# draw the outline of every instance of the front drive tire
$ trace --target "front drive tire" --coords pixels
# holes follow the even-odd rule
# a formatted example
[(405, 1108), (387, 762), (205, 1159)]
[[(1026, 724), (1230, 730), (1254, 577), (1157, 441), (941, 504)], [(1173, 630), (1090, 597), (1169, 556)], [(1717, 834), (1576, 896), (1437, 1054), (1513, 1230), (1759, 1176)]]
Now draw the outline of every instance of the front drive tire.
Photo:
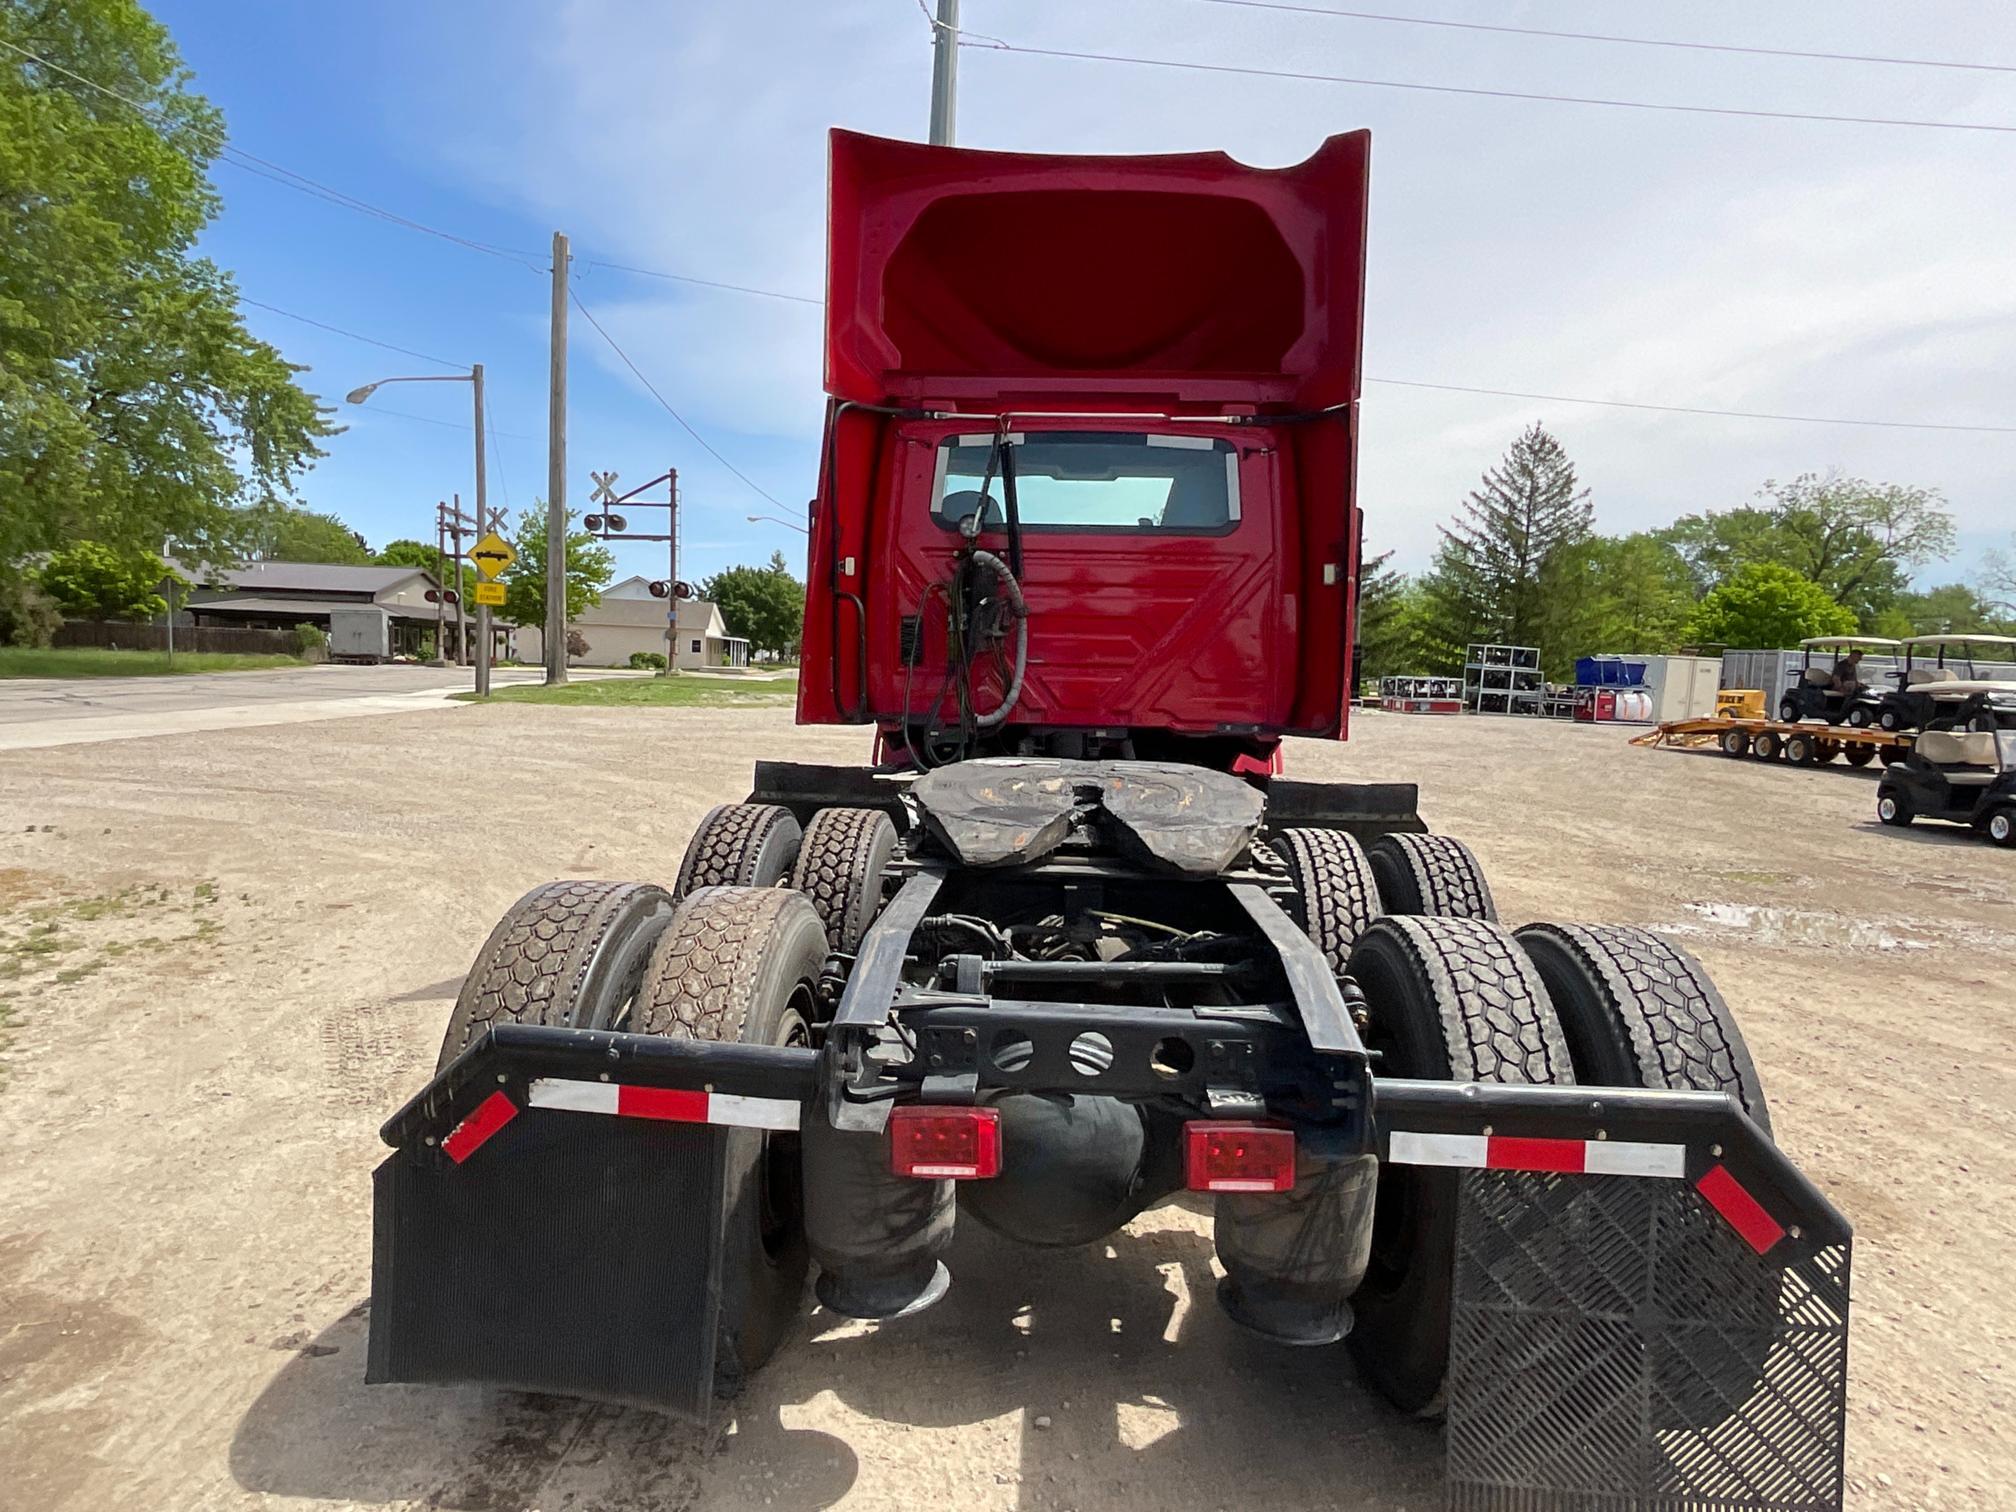
[(1445, 835), (1391, 832), (1375, 839), (1367, 850), (1380, 901), (1386, 914), (1436, 916), (1496, 921), (1497, 914), (1491, 892), (1475, 855), (1460, 841)]
[(704, 818), (689, 841), (672, 895), (682, 900), (699, 888), (711, 886), (775, 887), (789, 875), (798, 856), (802, 839), (801, 827), (789, 810), (777, 805), (740, 803), (715, 806)]
[(1361, 934), (1381, 914), (1381, 895), (1369, 858), (1355, 838), (1341, 831), (1291, 827), (1275, 835), (1268, 844), (1285, 865), (1295, 891), (1289, 912), (1324, 955), (1334, 975), (1343, 975), (1351, 951)]
[(533, 889), (512, 906), (486, 940), (462, 985), (437, 1061), (438, 1072), (492, 1024), (503, 1022), (588, 1029), (621, 1027), (641, 980), (651, 949), (673, 914), (673, 901), (661, 886), (636, 882), (558, 881)]
[[(1507, 932), (1492, 922), (1474, 919), (1388, 916), (1368, 927), (1349, 959), (1349, 973), (1367, 996), (1367, 1046), (1381, 1053), (1381, 1075), (1482, 1082), (1571, 1084), (1575, 1078), (1567, 1045), (1534, 965)], [(1364, 1281), (1351, 1300), (1357, 1319), (1346, 1343), (1368, 1383), (1402, 1411), (1431, 1415), (1441, 1410), (1448, 1369), (1459, 1195), (1458, 1171), (1388, 1163), (1380, 1168), (1370, 1260)]]
[(1793, 723), (1801, 722), (1802, 714), (1800, 704), (1791, 695), (1781, 698), (1778, 710), (1780, 722)]
[(1879, 786), (1877, 802), (1877, 816), (1883, 824), (1898, 827), (1908, 827), (1916, 816), (1908, 795), (1900, 788), (1887, 782)]
[[(632, 1028), (643, 1034), (747, 1044), (811, 1046), (811, 1026), (818, 1016), (816, 988), (827, 954), (826, 931), (810, 902), (796, 891), (776, 888), (711, 887), (688, 896), (657, 941), (636, 997)], [(770, 1358), (801, 1312), (808, 1265), (799, 1134), (731, 1128), (723, 1130), (722, 1247), (715, 1389), (718, 1396), (735, 1396), (753, 1371)], [(696, 1232), (705, 1232), (705, 1218), (695, 1215)]]
[(829, 808), (818, 811), (806, 829), (789, 884), (810, 899), (826, 930), (832, 950), (851, 955), (855, 952), (880, 906), (884, 875), (898, 838), (892, 821), (879, 809)]

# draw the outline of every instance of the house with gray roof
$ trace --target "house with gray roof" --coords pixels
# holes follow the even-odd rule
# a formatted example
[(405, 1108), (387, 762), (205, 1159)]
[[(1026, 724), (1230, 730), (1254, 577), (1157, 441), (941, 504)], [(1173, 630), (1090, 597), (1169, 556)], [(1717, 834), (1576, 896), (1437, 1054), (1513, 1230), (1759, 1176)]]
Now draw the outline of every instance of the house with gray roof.
[(177, 619), (196, 627), (211, 625), (285, 630), (307, 622), (327, 631), (332, 608), (378, 607), (388, 613), (394, 654), (418, 654), (423, 639), (435, 636), (437, 619), (445, 625), (447, 647), (453, 649), (455, 608), (427, 600), (429, 591), (440, 591), (433, 573), (411, 567), (357, 566), (259, 561), (234, 568), (182, 569), (197, 584), (188, 591)]

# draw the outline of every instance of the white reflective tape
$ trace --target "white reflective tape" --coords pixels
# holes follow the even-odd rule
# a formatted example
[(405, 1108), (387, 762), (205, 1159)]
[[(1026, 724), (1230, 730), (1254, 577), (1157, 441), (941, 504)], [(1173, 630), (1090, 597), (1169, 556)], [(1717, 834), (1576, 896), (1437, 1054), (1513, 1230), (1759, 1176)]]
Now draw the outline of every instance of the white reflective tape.
[(1389, 1139), (1389, 1159), (1397, 1163), (1424, 1165), (1482, 1168), (1487, 1165), (1488, 1139), (1483, 1135), (1457, 1135), (1395, 1131)]
[(1670, 1178), (1684, 1178), (1686, 1161), (1685, 1145), (1638, 1143), (1615, 1141), (1590, 1141), (1585, 1144), (1585, 1173), (1592, 1174)]
[(529, 1101), (530, 1106), (609, 1114), (618, 1114), (619, 1087), (615, 1084), (563, 1079), (542, 1079), (534, 1079), (530, 1084)]
[(709, 1095), (707, 1107), (707, 1123), (790, 1132), (799, 1130), (801, 1108), (798, 1101), (714, 1093)]

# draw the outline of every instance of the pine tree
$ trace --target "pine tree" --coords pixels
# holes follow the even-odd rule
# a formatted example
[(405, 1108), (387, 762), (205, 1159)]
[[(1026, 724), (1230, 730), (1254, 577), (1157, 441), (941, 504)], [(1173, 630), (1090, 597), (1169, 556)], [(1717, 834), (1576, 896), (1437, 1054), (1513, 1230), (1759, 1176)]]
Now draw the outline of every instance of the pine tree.
[(1407, 673), (1411, 637), (1406, 615), (1409, 577), (1391, 566), (1392, 550), (1361, 562), (1357, 600), (1356, 639), (1359, 675), (1370, 680)]
[(1593, 535), (1593, 507), (1586, 489), (1578, 489), (1574, 467), (1561, 445), (1537, 421), (1516, 439), (1497, 467), (1485, 473), (1453, 522), (1440, 528), (1441, 541), (1425, 585), (1428, 607), (1426, 638), (1440, 648), (1439, 661), (1475, 640), (1538, 646), (1550, 671), (1565, 657), (1589, 560), (1583, 548)]

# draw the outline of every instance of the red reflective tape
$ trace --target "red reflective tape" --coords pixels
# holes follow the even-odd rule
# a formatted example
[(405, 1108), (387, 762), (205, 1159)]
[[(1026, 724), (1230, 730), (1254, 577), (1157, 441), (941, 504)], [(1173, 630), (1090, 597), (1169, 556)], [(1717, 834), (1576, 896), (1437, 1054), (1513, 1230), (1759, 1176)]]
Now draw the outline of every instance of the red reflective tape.
[(441, 1148), (458, 1165), (464, 1162), (518, 1113), (518, 1108), (502, 1090), (494, 1091), (466, 1118), (442, 1140)]
[(617, 1113), (621, 1116), (684, 1122), (708, 1122), (708, 1094), (702, 1091), (622, 1085), (617, 1088)]
[(1582, 1173), (1585, 1169), (1585, 1141), (1567, 1139), (1499, 1136), (1490, 1136), (1487, 1144), (1486, 1167), (1492, 1169), (1572, 1173)]
[(1784, 1236), (1785, 1230), (1722, 1164), (1716, 1164), (1696, 1184), (1699, 1192), (1759, 1255), (1766, 1253)]

